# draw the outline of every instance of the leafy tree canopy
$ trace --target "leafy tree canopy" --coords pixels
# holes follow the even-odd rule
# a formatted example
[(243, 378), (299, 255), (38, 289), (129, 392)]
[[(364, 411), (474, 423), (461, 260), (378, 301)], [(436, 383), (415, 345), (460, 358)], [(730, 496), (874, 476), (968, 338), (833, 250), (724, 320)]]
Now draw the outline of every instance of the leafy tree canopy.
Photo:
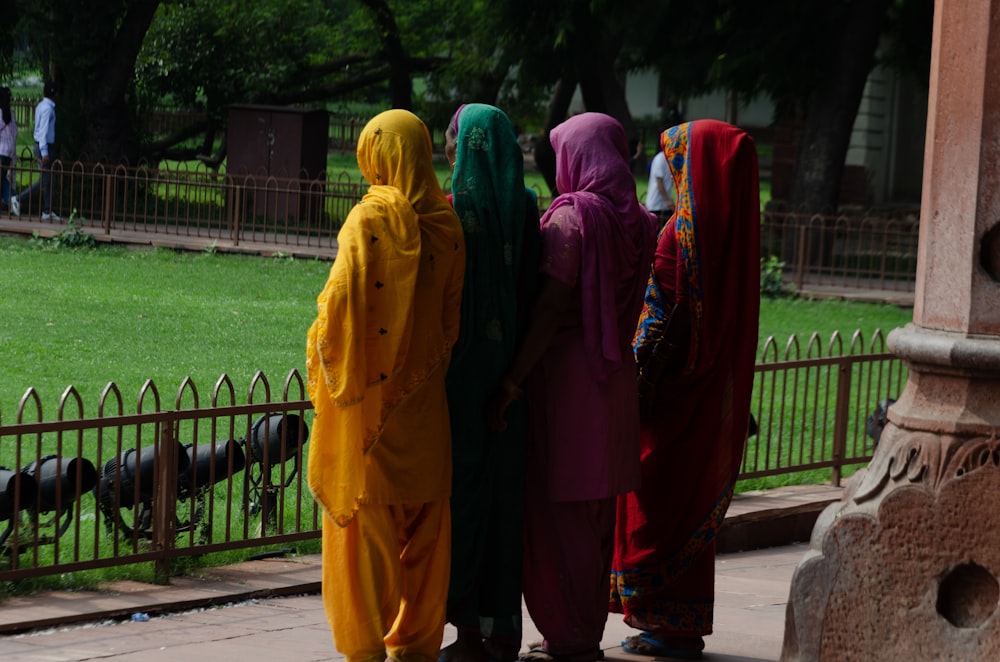
[[(166, 105), (192, 105), (209, 111), (204, 144), (210, 144), (229, 104), (243, 102), (279, 104), (370, 100), (376, 106), (412, 107), (433, 124), (441, 127), (459, 102), (478, 101), (500, 104), (514, 119), (549, 128), (564, 117), (573, 90), (579, 85), (587, 108), (610, 113), (622, 121), (630, 135), (636, 134), (621, 84), (627, 71), (654, 66), (663, 73), (663, 97), (681, 98), (722, 88), (748, 98), (762, 93), (806, 109), (823, 89), (832, 100), (854, 98), (830, 87), (850, 59), (852, 79), (865, 75), (874, 57), (843, 49), (863, 25), (876, 26), (886, 62), (926, 72), (932, 0), (704, 0), (694, 3), (671, 0), (545, 0), (428, 0), (414, 3), (407, 0), (8, 0), (7, 20), (0, 24), (0, 73), (10, 73), (15, 52), (29, 53), (60, 86), (60, 139), (66, 157), (86, 155), (96, 160), (134, 159), (141, 153), (136, 117), (146, 109)], [(852, 121), (854, 109), (837, 114), (838, 122)], [(165, 142), (143, 148), (154, 153), (170, 146)], [(835, 147), (824, 159), (844, 161)], [(415, 76), (427, 87), (413, 90)]]
[(336, 49), (330, 32), (324, 28), (331, 19), (322, 3), (310, 0), (270, 0), (266, 2), (243, 2), (208, 0), (191, 0), (186, 2), (161, 6), (145, 38), (135, 72), (135, 88), (143, 106), (206, 106), (210, 112), (217, 112), (224, 106), (235, 101), (273, 100), (284, 95), (293, 87), (304, 96), (323, 79), (306, 75), (318, 64), (332, 59)]

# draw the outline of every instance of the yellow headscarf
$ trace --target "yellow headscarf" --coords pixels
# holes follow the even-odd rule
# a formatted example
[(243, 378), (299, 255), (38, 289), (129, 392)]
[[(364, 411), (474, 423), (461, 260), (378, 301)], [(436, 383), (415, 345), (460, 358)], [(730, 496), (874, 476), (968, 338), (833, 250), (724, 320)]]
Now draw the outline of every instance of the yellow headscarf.
[[(370, 187), (361, 202), (352, 209), (338, 236), (338, 253), (325, 287), (317, 300), (319, 315), (308, 331), (307, 358), (308, 388), (316, 413), (308, 465), (308, 479), (311, 490), (332, 521), (344, 527), (352, 521), (365, 491), (365, 454), (377, 442), (388, 413), (420, 382), (396, 379), (407, 357), (413, 323), (414, 290), (421, 256), (421, 225), (447, 221), (458, 223), (433, 171), (431, 138), (423, 122), (407, 110), (390, 110), (375, 116), (362, 131), (357, 150), (358, 164)], [(428, 363), (441, 359), (428, 356)]]

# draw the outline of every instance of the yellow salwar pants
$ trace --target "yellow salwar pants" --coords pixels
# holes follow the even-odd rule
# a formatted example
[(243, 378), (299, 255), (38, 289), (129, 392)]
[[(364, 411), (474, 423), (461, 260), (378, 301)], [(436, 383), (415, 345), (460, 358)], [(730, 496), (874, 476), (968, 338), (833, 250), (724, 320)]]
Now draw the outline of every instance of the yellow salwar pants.
[(387, 656), (400, 662), (434, 662), (438, 659), (445, 622), (450, 560), (450, 511), (448, 499), (415, 505), (362, 504), (350, 526), (340, 527), (324, 516), (323, 525), (323, 563), (322, 596), (337, 650), (350, 662), (382, 662)]

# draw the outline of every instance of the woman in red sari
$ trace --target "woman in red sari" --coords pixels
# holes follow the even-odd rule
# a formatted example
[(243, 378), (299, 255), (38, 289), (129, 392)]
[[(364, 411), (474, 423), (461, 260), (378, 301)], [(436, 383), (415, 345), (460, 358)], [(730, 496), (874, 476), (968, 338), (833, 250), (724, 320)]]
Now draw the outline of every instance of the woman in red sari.
[(703, 637), (713, 631), (715, 539), (732, 496), (747, 434), (758, 329), (759, 301), (759, 196), (757, 157), (752, 139), (740, 129), (716, 120), (700, 120), (672, 127), (660, 138), (677, 190), (677, 210), (661, 232), (634, 347), (641, 371), (673, 312), (684, 326), (687, 347), (673, 367), (655, 380), (655, 385), (641, 429), (642, 487), (619, 499), (611, 583), (611, 611), (623, 613), (626, 624), (643, 631), (622, 641), (626, 652), (698, 660), (704, 647)]

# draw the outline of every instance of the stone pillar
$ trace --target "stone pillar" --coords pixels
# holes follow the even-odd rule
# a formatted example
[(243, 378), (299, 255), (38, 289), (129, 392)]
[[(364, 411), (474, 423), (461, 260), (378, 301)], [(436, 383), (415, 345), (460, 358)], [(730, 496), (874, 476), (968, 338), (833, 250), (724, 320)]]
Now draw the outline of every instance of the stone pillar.
[(889, 347), (908, 364), (909, 378), (903, 393), (889, 411), (889, 422), (868, 468), (851, 479), (842, 501), (829, 507), (817, 521), (808, 553), (795, 572), (789, 600), (782, 660), (1000, 660), (1000, 332), (1000, 0), (936, 0), (914, 322), (889, 334)]

